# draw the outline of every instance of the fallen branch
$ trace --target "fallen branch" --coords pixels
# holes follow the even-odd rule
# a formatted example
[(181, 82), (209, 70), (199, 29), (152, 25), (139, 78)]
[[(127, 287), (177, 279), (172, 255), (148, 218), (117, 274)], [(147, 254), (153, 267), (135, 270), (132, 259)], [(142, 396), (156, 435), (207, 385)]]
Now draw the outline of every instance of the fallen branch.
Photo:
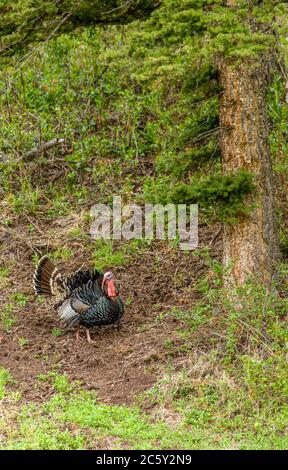
[(64, 142), (65, 144), (65, 139), (63, 138), (56, 138), (46, 142), (45, 142), (40, 145), (36, 148), (33, 149), (25, 154), (23, 158), (29, 158), (37, 156), (43, 152), (54, 146), (63, 144)]

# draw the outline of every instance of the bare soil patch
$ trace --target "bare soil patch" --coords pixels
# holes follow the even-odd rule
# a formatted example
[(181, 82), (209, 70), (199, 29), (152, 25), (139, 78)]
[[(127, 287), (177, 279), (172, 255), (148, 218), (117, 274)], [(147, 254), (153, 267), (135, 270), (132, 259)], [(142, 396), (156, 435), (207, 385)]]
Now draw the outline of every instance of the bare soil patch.
[[(60, 326), (56, 313), (53, 308), (53, 301), (37, 302), (33, 292), (32, 279), (34, 268), (32, 260), (33, 247), (44, 248), (51, 243), (52, 223), (50, 233), (45, 234), (45, 226), (37, 225), (39, 230), (38, 236), (29, 234), (27, 224), (19, 225), (11, 232), (3, 231), (2, 242), (1, 264), (14, 263), (8, 285), (2, 290), (1, 301), (2, 308), (15, 293), (24, 293), (30, 299), (25, 307), (16, 309), (17, 320), (9, 334), (0, 328), (0, 364), (11, 372), (23, 392), (23, 399), (36, 400), (46, 400), (53, 392), (48, 382), (42, 382), (36, 379), (39, 374), (45, 374), (52, 370), (67, 374), (71, 380), (79, 380), (86, 387), (96, 391), (100, 400), (107, 403), (122, 404), (132, 402), (135, 395), (149, 389), (157, 379), (167, 364), (172, 362), (176, 367), (182, 352), (171, 353), (171, 349), (167, 348), (167, 341), (177, 344), (179, 336), (176, 330), (180, 325), (179, 320), (169, 316), (163, 321), (157, 321), (158, 314), (171, 311), (173, 307), (185, 310), (189, 309), (197, 299), (197, 294), (193, 289), (194, 281), (207, 270), (203, 259), (167, 247), (165, 243), (156, 242), (142, 254), (137, 254), (128, 265), (115, 270), (121, 282), (121, 294), (126, 304), (124, 316), (119, 333), (114, 326), (98, 328), (90, 333), (96, 344), (87, 344), (83, 329), (82, 340), (78, 344), (72, 331), (62, 336), (54, 336), (51, 330)], [(76, 241), (71, 241), (75, 255), (70, 261), (61, 264), (68, 271), (79, 268), (82, 264), (88, 266), (89, 253), (85, 252), (85, 247)], [(221, 238), (214, 239), (219, 227), (205, 227), (200, 228), (200, 247), (213, 241), (213, 256), (218, 256), (221, 246)], [(28, 342), (24, 347), (19, 344), (19, 338), (25, 338)], [(63, 244), (68, 242), (63, 237)]]

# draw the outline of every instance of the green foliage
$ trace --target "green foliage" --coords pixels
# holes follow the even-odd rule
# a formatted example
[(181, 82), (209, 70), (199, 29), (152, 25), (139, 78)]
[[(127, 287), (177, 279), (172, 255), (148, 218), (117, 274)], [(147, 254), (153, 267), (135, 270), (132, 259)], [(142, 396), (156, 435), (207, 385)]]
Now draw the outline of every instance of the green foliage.
[(202, 207), (207, 207), (213, 210), (218, 208), (220, 217), (224, 220), (230, 221), (242, 212), (242, 214), (247, 212), (247, 202), (243, 203), (242, 200), (244, 196), (252, 192), (254, 188), (253, 181), (253, 175), (243, 170), (234, 175), (213, 175), (207, 178), (203, 178), (202, 182), (197, 184), (196, 178), (188, 185), (183, 184), (175, 188), (171, 193), (171, 200), (175, 202), (188, 203), (197, 203)]
[[(13, 217), (20, 217), (23, 213), (38, 216), (44, 212), (47, 218), (64, 215), (93, 201), (106, 202), (112, 191), (131, 199), (138, 195), (141, 186), (142, 170), (137, 170), (146, 159), (150, 159), (158, 148), (160, 139), (158, 132), (162, 119), (159, 95), (156, 91), (150, 95), (136, 93), (127, 86), (127, 76), (119, 80), (118, 72), (112, 68), (106, 71), (99, 85), (95, 87), (107, 65), (107, 58), (104, 52), (107, 41), (114, 48), (114, 30), (101, 33), (89, 30), (76, 37), (65, 35), (46, 46), (45, 51), (39, 51), (30, 64), (19, 73), (4, 71), (0, 75), (1, 86), (7, 91), (0, 98), (6, 119), (1, 122), (0, 154), (5, 156), (5, 162), (1, 162), (0, 181), (5, 197), (3, 204)], [(22, 161), (23, 155), (41, 141), (47, 141), (55, 137), (55, 132), (64, 137), (70, 147), (64, 157), (58, 146), (34, 160)]]
[(0, 268), (0, 288), (3, 289), (9, 286), (10, 282), (9, 280), (10, 268), (8, 267), (3, 267), (5, 266), (1, 267)]
[[(190, 184), (190, 179), (219, 172), (219, 154), (218, 98), (220, 91), (217, 78), (218, 60), (224, 56), (237, 60), (246, 57), (255, 57), (275, 41), (273, 26), (279, 34), (281, 21), (271, 27), (270, 21), (274, 14), (280, 16), (285, 4), (269, 1), (253, 6), (242, 0), (235, 8), (223, 6), (223, 2), (199, 0), (193, 2), (186, 0), (179, 5), (175, 0), (164, 0), (147, 21), (136, 21), (119, 29), (113, 25), (100, 31), (91, 26), (84, 31), (77, 30), (77, 35), (65, 34), (32, 51), (19, 72), (19, 58), (10, 59), (10, 68), (3, 68), (0, 75), (2, 120), (3, 126), (0, 142), (0, 151), (6, 159), (1, 165), (0, 181), (5, 193), (5, 204), (18, 216), (24, 213), (36, 216), (40, 213), (50, 217), (69, 214), (75, 205), (82, 206), (90, 200), (106, 201), (112, 191), (143, 203), (143, 196), (140, 190), (144, 185), (143, 175), (153, 167), (155, 191), (160, 193), (165, 187), (165, 180), (170, 181), (177, 194), (192, 191), (180, 183)], [(0, 5), (5, 13), (1, 31), (4, 44), (11, 39), (9, 30), (22, 16), (22, 26), (18, 33), (20, 42), (29, 21), (45, 12), (45, 20), (38, 17), (37, 30), (27, 40), (40, 40), (47, 26), (56, 25), (64, 10), (68, 12), (71, 5), (68, 0), (60, 4), (48, 0), (37, 6), (26, 0), (25, 5), (18, 2), (7, 10), (5, 1)], [(223, 198), (214, 195), (217, 201), (213, 210), (216, 217), (228, 220), (243, 212), (242, 198), (247, 194), (248, 183), (236, 177), (231, 213), (225, 208), (232, 200), (226, 197), (226, 184), (219, 183), (224, 193)], [(69, 149), (64, 157), (56, 148), (41, 155), (37, 161), (42, 171), (32, 161), (23, 166), (22, 156), (39, 142), (55, 138), (55, 129), (59, 136), (65, 138)], [(74, 27), (74, 12), (79, 23), (90, 23), (89, 16), (94, 10), (101, 11), (98, 1), (92, 2), (81, 2), (81, 13), (72, 8), (71, 15), (55, 33)], [(129, 11), (115, 10), (115, 19), (126, 22), (130, 17), (152, 9), (153, 1), (127, 3)], [(197, 186), (204, 212), (214, 204), (205, 186), (210, 181), (203, 178), (203, 189)], [(252, 30), (250, 26), (254, 19), (260, 25)], [(151, 189), (145, 186), (144, 199)], [(20, 169), (22, 178), (14, 179)], [(108, 11), (111, 6), (113, 2), (106, 2)], [(98, 13), (92, 21), (100, 21)], [(5, 39), (5, 25), (9, 24)]]
[(20, 292), (13, 294), (9, 297), (12, 301), (15, 301), (17, 305), (21, 307), (25, 307), (28, 301), (28, 299), (26, 295)]
[(11, 383), (12, 378), (9, 372), (5, 369), (1, 367), (0, 370), (0, 400), (2, 400), (4, 398), (5, 394), (5, 387), (10, 381)]
[[(161, 410), (171, 409), (183, 416), (186, 424), (201, 430), (209, 429), (212, 433), (219, 436), (218, 446), (231, 444), (232, 438), (234, 448), (247, 449), (285, 449), (287, 445), (287, 436), (286, 432), (288, 420), (287, 409), (288, 390), (287, 385), (287, 298), (283, 294), (287, 289), (287, 266), (281, 266), (274, 284), (269, 291), (255, 279), (251, 279), (242, 287), (230, 292), (221, 287), (223, 272), (219, 263), (213, 260), (205, 252), (199, 255), (204, 257), (210, 271), (196, 282), (193, 288), (201, 296), (190, 311), (175, 309), (166, 314), (162, 314), (160, 321), (165, 322), (167, 317), (173, 316), (181, 324), (178, 333), (183, 342), (180, 349), (188, 354), (185, 367), (180, 370), (168, 369), (166, 373), (142, 399), (146, 405), (157, 402)], [(179, 355), (179, 341), (169, 346), (171, 353)], [(200, 344), (195, 348), (196, 340)]]
[(200, 147), (193, 147), (184, 151), (174, 152), (170, 151), (169, 153), (159, 156), (157, 163), (157, 166), (160, 173), (161, 169), (165, 174), (170, 174), (177, 180), (194, 171), (201, 169), (201, 165), (213, 159), (218, 161), (220, 153), (219, 147), (213, 138), (207, 143)]
[(241, 359), (243, 370), (244, 381), (250, 397), (262, 406), (266, 407), (268, 399), (270, 402), (270, 406), (276, 409), (284, 405), (287, 409), (288, 389), (287, 375), (288, 369), (287, 360), (282, 356), (276, 356), (265, 359), (258, 359), (247, 356), (243, 356)]
[(67, 261), (72, 258), (74, 254), (72, 249), (68, 247), (61, 247), (61, 248), (56, 250), (51, 253), (49, 253), (49, 256), (53, 259), (57, 261), (58, 260)]
[[(168, 366), (164, 375), (149, 391), (138, 399), (146, 410), (153, 404), (153, 415), (149, 416), (136, 406), (109, 406), (99, 402), (94, 392), (82, 390), (79, 383), (70, 382), (67, 376), (54, 371), (37, 377), (52, 387), (55, 395), (43, 404), (29, 403), (21, 406), (17, 415), (13, 415), (13, 425), (8, 421), (0, 424), (5, 431), (2, 449), (90, 449), (108, 442), (112, 448), (159, 449), (220, 449), (224, 448), (251, 449), (285, 449), (288, 443), (286, 430), (288, 421), (287, 404), (288, 393), (287, 380), (287, 346), (288, 340), (286, 323), (287, 299), (282, 295), (287, 287), (287, 266), (282, 266), (270, 291), (254, 279), (232, 292), (221, 288), (223, 272), (220, 262), (210, 258), (207, 250), (193, 254), (203, 257), (208, 268), (206, 274), (198, 279), (193, 287), (198, 299), (189, 312), (175, 308), (157, 319), (164, 324), (171, 316), (177, 321), (179, 337), (163, 344), (170, 354), (181, 357), (181, 368)], [(12, 379), (7, 371), (0, 371), (0, 396), (10, 399), (12, 392), (4, 388)], [(200, 343), (195, 349), (196, 340)]]
[(51, 330), (51, 334), (56, 337), (58, 337), (62, 335), (63, 333), (61, 328), (58, 328), (56, 327)]
[(0, 270), (0, 278), (5, 279), (9, 277), (10, 269), (7, 267), (1, 267)]
[[(173, 73), (177, 79), (185, 73), (185, 69), (190, 63), (190, 69), (194, 70), (195, 64), (200, 70), (203, 63), (206, 69), (213, 55), (223, 54), (229, 57), (242, 57), (254, 55), (270, 46), (273, 41), (272, 35), (267, 31), (255, 28), (254, 32), (249, 26), (254, 10), (244, 1), (237, 2), (234, 8), (230, 6), (224, 6), (222, 1), (199, 0), (195, 2), (188, 0), (182, 1), (180, 6), (176, 0), (167, 0), (163, 2), (162, 7), (156, 10), (145, 24), (139, 24), (139, 29), (135, 35), (135, 41), (131, 47), (131, 51), (145, 66), (145, 72), (140, 72), (143, 78), (148, 75), (154, 74), (161, 79), (165, 79), (168, 73)], [(285, 9), (283, 2), (267, 2), (271, 9), (277, 9), (281, 11), (281, 3)], [(261, 6), (257, 11), (257, 20), (261, 15)], [(148, 54), (148, 59), (143, 61)], [(181, 43), (181, 54), (179, 49)], [(139, 43), (142, 47), (137, 47)]]
[(21, 181), (21, 189), (19, 194), (8, 193), (6, 201), (11, 208), (17, 215), (22, 214), (25, 212), (32, 215), (35, 215), (39, 207), (39, 203), (40, 197), (39, 190), (38, 188), (32, 189), (31, 184), (24, 180), (25, 181)]
[(2, 307), (0, 316), (3, 329), (7, 332), (11, 332), (12, 327), (16, 322), (16, 320), (14, 312), (14, 304), (10, 303), (7, 303)]
[[(273, 166), (277, 181), (276, 189), (278, 221), (281, 249), (286, 258), (288, 254), (288, 237), (286, 220), (288, 211), (286, 202), (288, 170), (287, 159), (288, 154), (287, 133), (288, 109), (287, 98), (286, 100), (287, 91), (285, 87), (285, 82), (282, 75), (276, 74), (273, 82), (268, 89), (267, 98), (267, 110), (271, 123), (271, 127), (269, 135), (270, 147), (273, 162)], [(283, 66), (287, 68), (287, 53), (284, 57)]]
[(8, 333), (11, 332), (13, 325), (17, 322), (16, 312), (22, 309), (28, 304), (29, 298), (24, 294), (19, 292), (8, 296), (9, 302), (5, 303), (1, 308), (0, 318), (3, 329)]
[[(6, 441), (2, 447), (8, 449), (73, 449), (94, 448), (107, 438), (113, 442), (113, 448), (120, 448), (129, 446), (135, 449), (153, 449), (156, 445), (160, 448), (182, 448), (187, 449), (194, 448), (201, 438), (205, 444), (205, 437), (181, 427), (173, 429), (163, 421), (159, 420), (153, 422), (150, 417), (141, 412), (138, 408), (134, 407), (104, 405), (99, 403), (94, 392), (83, 391), (78, 387), (73, 387), (64, 376), (59, 376), (54, 372), (40, 378), (43, 379), (54, 379), (54, 388), (58, 391), (49, 401), (42, 405), (29, 404), (22, 406), (14, 424), (12, 433), (7, 425), (5, 431)], [(5, 385), (10, 376), (6, 374), (3, 379)]]
[(40, 0), (35, 1), (30, 0), (16, 1), (12, 3), (8, 0), (1, 0), (0, 7), (1, 23), (0, 27), (1, 45), (0, 54), (3, 56), (10, 56), (20, 51), (24, 47), (34, 42), (45, 41), (66, 31), (70, 31), (81, 25), (97, 24), (106, 23), (129, 22), (136, 18), (147, 16), (159, 3), (152, 0), (136, 1), (123, 3), (122, 0), (83, 0), (79, 2), (72, 0), (63, 0), (60, 2), (56, 0)]
[(52, 376), (54, 380), (53, 386), (55, 390), (59, 393), (66, 394), (70, 393), (73, 389), (73, 387), (69, 382), (68, 378), (64, 375), (60, 375), (54, 374)]
[[(270, 369), (268, 365), (269, 361), (262, 361), (242, 358), (244, 365), (240, 375), (234, 364), (232, 369), (219, 366), (219, 358), (216, 351), (212, 351), (209, 355), (192, 356), (191, 366), (179, 372), (175, 371), (168, 372), (161, 381), (156, 384), (146, 396), (146, 400), (159, 404), (163, 410), (169, 408), (181, 414), (184, 418), (185, 425), (203, 432), (203, 429), (209, 429), (215, 439), (217, 448), (224, 446), (236, 449), (285, 449), (287, 445), (287, 407), (284, 403), (287, 392), (283, 394), (284, 388), (271, 387), (268, 394), (261, 398), (261, 393), (258, 386), (267, 391), (269, 382), (274, 377), (279, 384), (284, 380), (284, 373), (278, 381), (272, 370), (272, 360)], [(278, 398), (282, 395), (282, 405), (274, 398), (275, 390)]]
[(101, 240), (103, 239), (94, 241), (94, 249), (92, 255), (96, 269), (101, 270), (125, 265), (130, 261), (133, 254), (141, 252), (144, 248), (146, 243), (145, 240), (132, 240), (129, 242), (122, 242), (119, 247), (119, 241), (116, 248), (116, 244), (109, 240)]
[[(189, 329), (183, 333), (185, 337), (189, 336), (198, 326), (209, 322), (214, 319), (225, 340), (224, 361), (228, 363), (239, 357), (245, 349), (246, 345), (255, 350), (267, 352), (274, 357), (274, 354), (283, 353), (287, 345), (288, 337), (285, 321), (288, 303), (287, 297), (280, 293), (287, 291), (287, 265), (280, 266), (277, 279), (268, 292), (266, 286), (259, 283), (256, 277), (250, 279), (242, 286), (236, 288), (232, 292), (223, 288), (222, 281), (224, 274), (221, 264), (209, 259), (209, 255), (205, 254), (199, 254), (204, 257), (210, 269), (208, 273), (198, 280), (194, 287), (195, 291), (203, 294), (203, 299), (196, 304), (190, 312), (170, 312), (186, 324)], [(226, 268), (224, 276), (228, 277), (230, 268)]]
[(19, 337), (21, 338), (18, 338), (18, 343), (20, 348), (23, 349), (27, 346), (28, 346), (29, 342), (29, 340), (23, 337)]
[[(254, 189), (249, 174), (230, 175), (222, 177), (218, 175), (206, 178), (202, 175), (216, 172), (219, 156), (219, 142), (215, 136), (219, 133), (218, 122), (218, 111), (217, 60), (223, 55), (235, 59), (256, 56), (271, 44), (272, 37), (261, 29), (252, 31), (247, 17), (254, 13), (245, 2), (239, 2), (236, 8), (224, 7), (221, 2), (212, 2), (200, 1), (192, 3), (188, 1), (182, 2), (180, 7), (171, 0), (165, 2), (144, 25), (139, 24), (139, 31), (131, 35), (130, 53), (134, 59), (135, 79), (143, 83), (157, 82), (167, 94), (177, 87), (178, 95), (185, 101), (185, 121), (175, 124), (167, 146), (158, 154), (156, 171), (159, 175), (152, 182), (149, 177), (144, 193), (146, 198), (158, 200), (163, 197), (167, 200), (179, 202), (200, 202), (200, 209), (226, 221), (234, 221), (236, 217), (247, 211), (243, 198)], [(187, 181), (179, 185), (179, 179)], [(258, 9), (257, 16), (260, 22), (260, 13)], [(188, 104), (193, 111), (188, 112)], [(234, 177), (236, 182), (231, 184)], [(279, 6), (272, 3), (275, 8)]]
[(182, 183), (173, 187), (170, 180), (160, 180), (160, 182), (147, 179), (145, 187), (145, 193), (151, 202), (160, 202), (164, 203), (168, 202), (192, 204), (199, 204), (201, 209), (211, 218), (216, 216), (226, 222), (234, 222), (240, 214), (248, 214), (253, 204), (247, 205), (247, 200), (243, 201), (243, 198), (253, 192), (254, 188), (253, 179), (253, 175), (243, 170), (234, 175), (228, 175), (214, 174), (210, 176), (203, 176), (197, 173), (190, 178), (189, 184)]

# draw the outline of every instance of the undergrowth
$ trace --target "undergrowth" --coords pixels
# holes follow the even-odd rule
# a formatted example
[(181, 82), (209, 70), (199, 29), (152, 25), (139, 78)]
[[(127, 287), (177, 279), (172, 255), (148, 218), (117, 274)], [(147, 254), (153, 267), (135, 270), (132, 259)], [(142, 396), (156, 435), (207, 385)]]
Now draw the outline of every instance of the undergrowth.
[[(2, 449), (50, 449), (99, 449), (108, 447), (113, 449), (126, 448), (138, 449), (169, 448), (183, 448), (190, 449), (196, 447), (201, 441), (205, 442), (204, 436), (196, 430), (191, 430), (181, 425), (176, 428), (169, 427), (162, 419), (154, 420), (137, 407), (111, 406), (99, 403), (94, 392), (85, 391), (80, 388), (79, 384), (71, 384), (65, 376), (52, 373), (47, 376), (39, 376), (38, 380), (50, 380), (55, 391), (54, 396), (43, 405), (29, 404), (23, 405), (18, 413), (14, 415), (13, 427), (9, 428), (9, 422), (4, 420), (2, 424)], [(3, 373), (4, 386), (8, 378)]]
[[(187, 37), (186, 28), (195, 27), (196, 16), (190, 15), (183, 4), (183, 12), (172, 16), (173, 22), (179, 22), (180, 28), (173, 43), (167, 40), (165, 28), (159, 30), (159, 37), (163, 42), (164, 57), (170, 50), (175, 74), (169, 78), (169, 86), (160, 78), (164, 71), (160, 59), (155, 71), (151, 64), (152, 56), (159, 48), (145, 41), (152, 35), (153, 21), (145, 23), (147, 30), (139, 30), (137, 23), (125, 26), (123, 32), (111, 26), (103, 30), (88, 28), (76, 35), (66, 34), (51, 41), (32, 55), (28, 63), (19, 70), (18, 57), (0, 72), (1, 97), (0, 182), (3, 195), (2, 208), (7, 218), (17, 219), (25, 215), (47, 219), (70, 213), (97, 202), (109, 202), (113, 194), (122, 195), (125, 201), (145, 202), (152, 198), (146, 178), (148, 173), (155, 187), (154, 196), (159, 201), (163, 196), (163, 178), (173, 200), (184, 203), (192, 200), (198, 203), (209, 220), (234, 218), (246, 209), (241, 199), (254, 188), (250, 176), (242, 174), (223, 177), (220, 170), (218, 107), (219, 88), (210, 50), (206, 59), (192, 56), (199, 39)], [(31, 157), (30, 151), (57, 137), (65, 142)], [(161, 14), (165, 17), (173, 8), (173, 2), (167, 1)], [(182, 41), (185, 52), (179, 61), (175, 52)], [(145, 50), (136, 47), (139, 36), (144, 38)], [(197, 13), (202, 19), (204, 28), (208, 27), (201, 13), (201, 6), (197, 7)], [(143, 75), (135, 72), (143, 66)], [(150, 69), (152, 77), (145, 75)], [(205, 173), (206, 178), (198, 178)]]
[(251, 449), (287, 449), (288, 410), (287, 405), (288, 394), (287, 379), (288, 368), (287, 353), (288, 338), (287, 327), (287, 314), (288, 298), (282, 293), (287, 291), (287, 265), (280, 267), (277, 279), (269, 291), (255, 279), (236, 289), (232, 294), (223, 288), (223, 272), (219, 263), (211, 260), (206, 253), (205, 257), (211, 270), (195, 285), (195, 290), (203, 296), (190, 311), (173, 310), (168, 313), (162, 313), (157, 321), (165, 322), (166, 317), (176, 318), (182, 323), (177, 332), (183, 343), (179, 346), (178, 342), (166, 345), (172, 355), (178, 354), (180, 350), (188, 355), (181, 369), (169, 368), (163, 378), (146, 394), (141, 397), (141, 402), (154, 404), (157, 417), (171, 408), (182, 416), (186, 425), (192, 425), (202, 430), (209, 429), (212, 435), (219, 434), (219, 444), (227, 439), (234, 448)]
[(92, 449), (104, 448), (121, 449), (125, 448), (146, 449), (214, 449), (283, 449), (287, 448), (288, 409), (287, 404), (288, 394), (287, 377), (288, 369), (287, 354), (288, 336), (286, 324), (287, 320), (287, 297), (282, 294), (287, 288), (287, 269), (284, 265), (279, 271), (277, 279), (269, 292), (254, 279), (230, 295), (223, 287), (223, 271), (220, 264), (214, 260), (204, 250), (204, 256), (209, 271), (199, 279), (193, 289), (201, 296), (190, 311), (176, 309), (160, 314), (155, 321), (164, 324), (172, 318), (177, 319), (178, 341), (166, 341), (164, 346), (169, 350), (169, 356), (183, 358), (173, 366), (169, 360), (159, 379), (151, 389), (138, 397), (135, 404), (131, 406), (106, 405), (99, 402), (95, 393), (84, 389), (79, 382), (70, 382), (67, 376), (54, 372), (38, 376), (37, 380), (48, 382), (54, 391), (51, 398), (43, 404), (28, 403), (21, 404), (17, 414), (13, 413), (13, 403), (19, 400), (19, 393), (11, 392), (5, 388), (13, 378), (3, 368), (0, 375), (0, 397), (10, 400), (12, 423), (4, 417), (2, 448), (17, 449)]

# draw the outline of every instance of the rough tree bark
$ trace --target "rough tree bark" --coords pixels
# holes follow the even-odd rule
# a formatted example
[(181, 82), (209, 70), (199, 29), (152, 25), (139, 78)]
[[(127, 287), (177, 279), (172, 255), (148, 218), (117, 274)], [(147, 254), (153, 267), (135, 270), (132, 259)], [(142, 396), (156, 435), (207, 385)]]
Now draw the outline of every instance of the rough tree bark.
[(274, 205), (273, 175), (268, 142), (268, 126), (265, 108), (265, 92), (267, 84), (267, 68), (264, 60), (256, 66), (247, 62), (234, 66), (225, 61), (220, 65), (220, 83), (222, 87), (220, 102), (220, 125), (222, 130), (221, 147), (223, 173), (236, 172), (240, 169), (246, 169), (255, 175), (256, 192), (253, 196), (253, 202), (257, 205), (248, 216), (244, 216), (235, 224), (224, 224), (223, 253), (223, 262), (224, 266), (232, 265), (232, 270), (225, 280), (227, 285), (242, 285), (250, 274), (258, 276), (259, 280), (265, 283), (270, 283), (279, 254)]

